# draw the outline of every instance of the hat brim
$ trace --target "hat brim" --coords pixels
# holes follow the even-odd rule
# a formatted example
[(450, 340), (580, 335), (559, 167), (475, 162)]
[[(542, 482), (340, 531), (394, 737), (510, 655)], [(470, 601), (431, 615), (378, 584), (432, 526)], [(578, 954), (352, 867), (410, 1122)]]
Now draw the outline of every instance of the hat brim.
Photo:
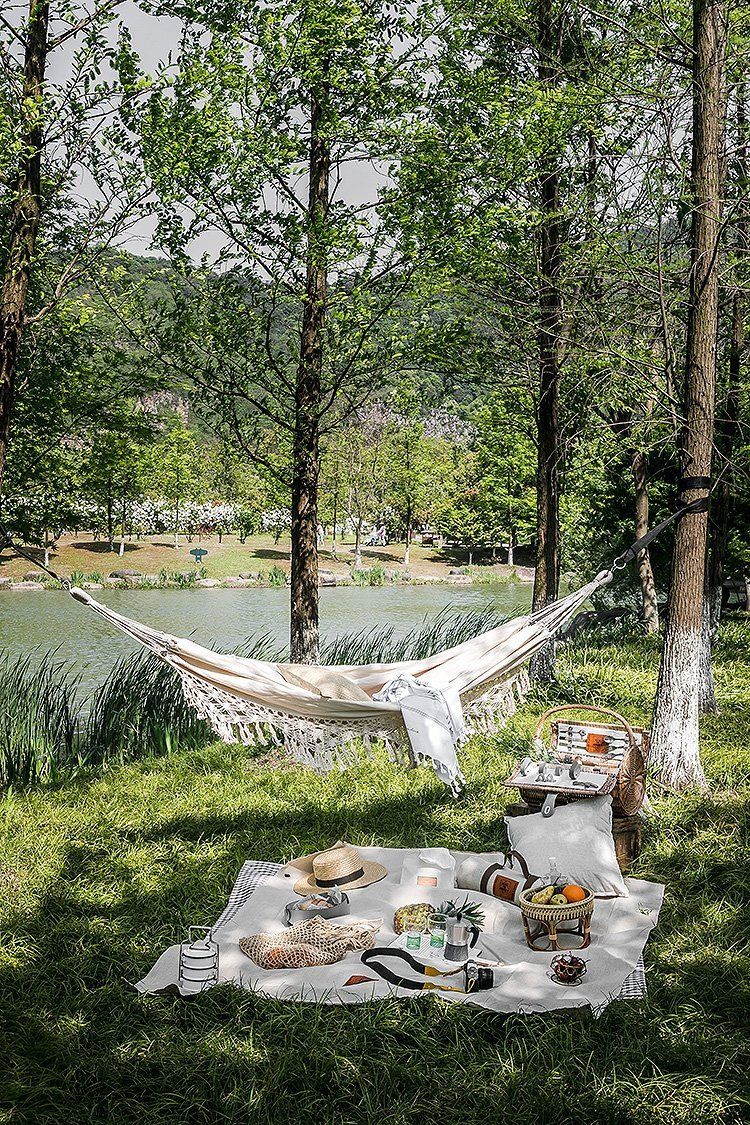
[[(370, 885), (381, 880), (388, 874), (387, 869), (377, 862), (362, 859), (360, 865), (363, 869), (363, 874), (358, 879), (340, 884), (339, 889), (344, 892)], [(330, 891), (335, 888), (330, 886), (322, 887), (316, 882), (314, 873), (311, 873), (294, 884), (295, 893), (305, 895), (317, 891)]]

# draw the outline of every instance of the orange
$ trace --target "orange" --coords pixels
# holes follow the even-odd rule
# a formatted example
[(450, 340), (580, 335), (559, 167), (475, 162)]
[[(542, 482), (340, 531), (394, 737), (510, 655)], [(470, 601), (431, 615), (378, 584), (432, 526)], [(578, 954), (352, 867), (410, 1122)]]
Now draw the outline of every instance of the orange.
[(583, 901), (587, 896), (587, 892), (581, 887), (575, 884), (571, 884), (564, 887), (563, 894), (569, 903)]

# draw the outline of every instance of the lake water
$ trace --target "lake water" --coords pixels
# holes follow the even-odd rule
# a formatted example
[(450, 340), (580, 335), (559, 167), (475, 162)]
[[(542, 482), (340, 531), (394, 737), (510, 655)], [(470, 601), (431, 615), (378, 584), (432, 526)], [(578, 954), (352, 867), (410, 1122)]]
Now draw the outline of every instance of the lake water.
[[(217, 650), (230, 651), (254, 636), (268, 635), (279, 648), (287, 644), (289, 625), (289, 591), (285, 589), (246, 588), (201, 590), (106, 590), (95, 592), (95, 597), (123, 614), (173, 634), (188, 637)], [(55, 651), (57, 658), (73, 664), (85, 690), (104, 680), (115, 661), (140, 647), (63, 592), (0, 592), (0, 652), (16, 656)], [(434, 585), (375, 588), (339, 587), (321, 589), (321, 631), (323, 639), (391, 624), (399, 637), (408, 635), (419, 623), (449, 606), (458, 610), (481, 609), (490, 605), (505, 617), (524, 612), (530, 605), (531, 587), (524, 585), (491, 586)]]

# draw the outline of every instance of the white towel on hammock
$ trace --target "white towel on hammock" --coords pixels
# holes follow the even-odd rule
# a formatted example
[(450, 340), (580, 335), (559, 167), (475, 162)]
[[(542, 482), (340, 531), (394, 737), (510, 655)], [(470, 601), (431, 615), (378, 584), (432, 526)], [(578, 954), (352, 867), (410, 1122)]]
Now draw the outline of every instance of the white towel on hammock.
[(419, 762), (430, 762), (439, 779), (451, 788), (455, 796), (464, 789), (465, 779), (459, 767), (456, 750), (467, 735), (459, 692), (449, 687), (440, 690), (430, 687), (407, 674), (400, 674), (388, 682), (373, 698), (378, 701), (398, 703), (413, 753)]

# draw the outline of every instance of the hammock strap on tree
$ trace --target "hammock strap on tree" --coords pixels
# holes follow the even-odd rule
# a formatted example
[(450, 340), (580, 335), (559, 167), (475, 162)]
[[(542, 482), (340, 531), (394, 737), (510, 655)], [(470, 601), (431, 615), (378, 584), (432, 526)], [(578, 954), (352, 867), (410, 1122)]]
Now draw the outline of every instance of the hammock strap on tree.
[[(682, 506), (633, 543), (628, 549), (616, 558), (612, 564), (612, 571), (621, 570), (644, 550), (668, 527), (686, 515), (709, 511), (710, 494)], [(709, 478), (701, 477), (683, 479), (680, 483), (680, 491), (688, 490), (703, 489), (710, 493), (711, 483)]]

